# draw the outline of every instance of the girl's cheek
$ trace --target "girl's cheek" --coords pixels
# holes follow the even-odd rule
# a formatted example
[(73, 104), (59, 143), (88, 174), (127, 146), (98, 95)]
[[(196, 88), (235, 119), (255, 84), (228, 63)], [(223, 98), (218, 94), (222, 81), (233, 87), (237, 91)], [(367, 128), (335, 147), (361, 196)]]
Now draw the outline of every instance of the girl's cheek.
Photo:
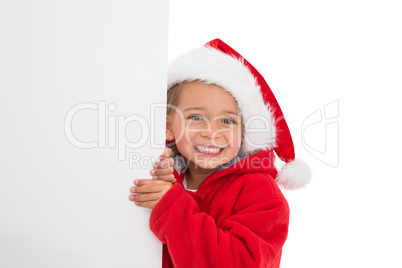
[(197, 130), (194, 128), (189, 129), (189, 128), (185, 130), (184, 133), (185, 135), (183, 136), (188, 137), (193, 137), (197, 134)]
[(242, 136), (238, 137), (237, 142), (237, 147), (241, 147), (242, 137), (240, 137)]

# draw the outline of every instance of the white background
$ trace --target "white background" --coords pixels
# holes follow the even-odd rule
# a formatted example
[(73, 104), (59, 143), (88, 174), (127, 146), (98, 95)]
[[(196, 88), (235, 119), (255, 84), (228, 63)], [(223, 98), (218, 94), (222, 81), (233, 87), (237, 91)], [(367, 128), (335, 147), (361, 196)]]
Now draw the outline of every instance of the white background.
[[(296, 149), (296, 156), (308, 162), (313, 172), (313, 179), (307, 189), (285, 193), (291, 208), (291, 218), (289, 236), (284, 248), (281, 268), (306, 267), (402, 267), (400, 255), (401, 227), (401, 176), (399, 168), (401, 146), (400, 137), (400, 99), (402, 66), (401, 9), (398, 1), (223, 1), (201, 1), (171, 0), (169, 20), (169, 59), (216, 38), (220, 38), (235, 49), (253, 64), (267, 80), (283, 110), (292, 133)], [(320, 109), (323, 120), (317, 122)], [(323, 109), (327, 104), (327, 120)]]
[[(84, 267), (161, 267), (161, 245), (150, 231), (148, 222), (150, 210), (136, 207), (128, 199), (134, 178), (146, 177), (150, 168), (138, 170), (129, 167), (128, 154), (134, 152), (147, 157), (155, 157), (163, 151), (164, 137), (164, 113), (153, 131), (158, 134), (154, 137), (162, 146), (158, 149), (150, 149), (151, 144), (149, 140), (139, 149), (120, 149), (115, 146), (127, 139), (138, 146), (141, 139), (140, 123), (138, 119), (115, 131), (113, 120), (117, 123), (120, 118), (129, 120), (128, 115), (142, 116), (147, 123), (142, 131), (151, 131), (150, 103), (166, 103), (166, 80), (168, 1), (17, 1), (0, 1), (0, 227), (0, 267), (8, 268), (21, 267)], [(96, 148), (83, 149), (73, 145), (66, 135), (70, 129), (77, 140), (97, 143)], [(96, 108), (77, 111), (65, 128), (65, 121), (71, 109), (82, 103), (89, 103)], [(113, 103), (116, 109), (102, 111), (102, 103), (112, 108)], [(103, 124), (115, 134), (105, 133)], [(126, 160), (118, 157), (120, 151)], [(150, 164), (142, 161), (143, 167)]]

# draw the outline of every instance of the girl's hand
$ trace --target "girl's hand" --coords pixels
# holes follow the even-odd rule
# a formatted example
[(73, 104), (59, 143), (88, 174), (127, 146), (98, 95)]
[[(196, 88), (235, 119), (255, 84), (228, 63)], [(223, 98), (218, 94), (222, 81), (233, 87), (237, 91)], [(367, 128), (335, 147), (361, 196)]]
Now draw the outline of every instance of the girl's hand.
[(137, 179), (133, 182), (136, 186), (131, 187), (130, 191), (135, 194), (129, 195), (129, 200), (134, 201), (135, 205), (143, 207), (153, 208), (163, 196), (173, 185), (171, 182), (161, 180), (145, 179)]
[(172, 151), (170, 148), (166, 148), (162, 155), (159, 157), (160, 161), (153, 164), (154, 168), (155, 169), (151, 170), (150, 175), (155, 179), (170, 182), (174, 184), (177, 180), (175, 178), (174, 173), (173, 175), (174, 168), (173, 166), (174, 162), (173, 158), (171, 158)]

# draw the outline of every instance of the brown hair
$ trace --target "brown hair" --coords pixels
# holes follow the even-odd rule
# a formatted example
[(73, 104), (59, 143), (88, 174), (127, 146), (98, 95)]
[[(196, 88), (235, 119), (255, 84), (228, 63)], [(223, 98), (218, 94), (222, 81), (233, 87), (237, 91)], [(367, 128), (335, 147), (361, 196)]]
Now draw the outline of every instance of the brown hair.
[(166, 111), (167, 115), (172, 116), (174, 109), (175, 106), (176, 108), (178, 104), (180, 99), (180, 95), (183, 88), (183, 83), (179, 83), (174, 85), (168, 90), (167, 95), (167, 106)]
[(201, 80), (193, 80), (191, 81), (184, 81), (180, 83), (178, 83), (174, 85), (168, 90), (167, 95), (167, 107), (166, 111), (167, 115), (172, 116), (173, 112), (178, 105), (180, 100), (180, 96), (183, 89), (187, 84), (200, 81)]
[[(168, 90), (167, 95), (167, 103), (166, 114), (171, 117), (173, 116), (173, 113), (178, 105), (180, 100), (180, 96), (183, 89), (186, 84), (191, 83), (188, 81), (183, 81), (185, 82), (178, 83), (174, 85)], [(175, 140), (174, 142), (167, 147), (171, 148), (174, 154), (179, 152), (176, 146), (176, 141)]]

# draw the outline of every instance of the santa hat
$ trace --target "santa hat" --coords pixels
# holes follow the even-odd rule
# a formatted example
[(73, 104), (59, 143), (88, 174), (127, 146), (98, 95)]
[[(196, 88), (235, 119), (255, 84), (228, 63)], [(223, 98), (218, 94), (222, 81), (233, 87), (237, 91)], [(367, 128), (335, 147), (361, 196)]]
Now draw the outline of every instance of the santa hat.
[(301, 160), (295, 160), (295, 155), (293, 143), (289, 129), (280, 107), (273, 93), (263, 77), (251, 64), (232, 48), (220, 40), (215, 39), (202, 46), (183, 55), (172, 62), (168, 69), (168, 89), (180, 82), (200, 80), (206, 83), (215, 84), (230, 92), (239, 104), (244, 128), (242, 144), (239, 154), (249, 154), (263, 149), (274, 150), (281, 160), (287, 162), (275, 179), (278, 184), (287, 189), (295, 189), (300, 188), (307, 184), (310, 178), (310, 171), (307, 165)]

